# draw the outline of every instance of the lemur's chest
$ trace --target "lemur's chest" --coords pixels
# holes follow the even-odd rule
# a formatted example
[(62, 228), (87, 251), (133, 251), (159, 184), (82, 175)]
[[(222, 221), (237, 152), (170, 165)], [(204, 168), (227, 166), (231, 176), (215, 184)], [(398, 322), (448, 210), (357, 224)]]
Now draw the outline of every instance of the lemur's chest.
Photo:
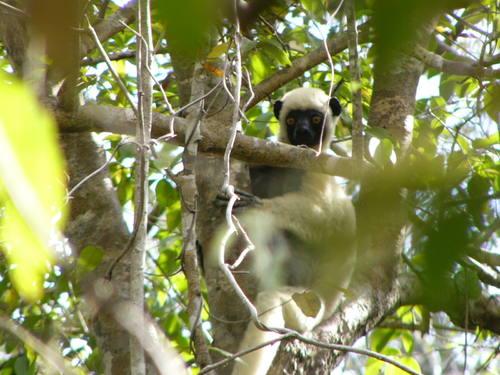
[(250, 173), (252, 193), (260, 198), (272, 198), (283, 195), (287, 193), (294, 192), (301, 190), (306, 172), (302, 170), (291, 168), (282, 168), (266, 166), (255, 166), (250, 168)]

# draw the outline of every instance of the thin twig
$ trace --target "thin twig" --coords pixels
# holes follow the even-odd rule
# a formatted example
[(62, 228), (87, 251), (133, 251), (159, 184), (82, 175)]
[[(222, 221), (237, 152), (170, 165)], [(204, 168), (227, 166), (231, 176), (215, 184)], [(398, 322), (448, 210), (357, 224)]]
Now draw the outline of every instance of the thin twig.
[(388, 356), (369, 350), (365, 349), (357, 348), (350, 346), (338, 344), (331, 344), (322, 342), (305, 336), (300, 334), (296, 334), (291, 336), (307, 344), (313, 345), (322, 348), (336, 350), (348, 353), (354, 353), (367, 356), (390, 364), (410, 374), (415, 375), (420, 375), (422, 374), (395, 360)]
[(121, 79), (119, 75), (113, 67), (112, 63), (100, 41), (98, 36), (95, 30), (92, 26), (87, 16), (86, 18), (87, 22), (87, 26), (90, 32), (93, 37), (95, 42), (98, 49), (105, 61), (108, 68), (117, 82), (121, 90), (124, 94), (135, 114), (138, 118), (138, 111), (136, 106), (125, 85)]
[(52, 367), (58, 372), (64, 374), (72, 375), (76, 374), (66, 362), (65, 360), (59, 352), (43, 342), (23, 327), (15, 322), (7, 316), (0, 315), (0, 327), (19, 339), (36, 352)]
[[(147, 224), (148, 214), (147, 205), (149, 197), (148, 179), (152, 122), (152, 81), (149, 68), (152, 60), (151, 54), (152, 36), (150, 6), (150, 0), (139, 0), (137, 10), (137, 22), (139, 32), (136, 36), (137, 58), (137, 81), (138, 113), (136, 125), (136, 137), (140, 145), (138, 156), (139, 161), (135, 169), (135, 199), (133, 239), (129, 246), (130, 253), (129, 257), (130, 271), (130, 298), (133, 305), (142, 309), (144, 304), (144, 263), (147, 239)], [(131, 339), (130, 343), (131, 375), (144, 375), (146, 371), (146, 364), (143, 343), (146, 337), (145, 331), (146, 323), (144, 315), (139, 315), (135, 322), (140, 334)]]
[(310, 338), (298, 333), (298, 332), (287, 329), (281, 329), (282, 335), (279, 337), (243, 351), (236, 353), (235, 354), (201, 370), (199, 374), (203, 374), (249, 353), (283, 340), (296, 339), (304, 343), (322, 348), (340, 351), (348, 353), (354, 353), (373, 358), (392, 365), (412, 375), (421, 375), (420, 373), (391, 358), (391, 357), (366, 349), (357, 348), (350, 346), (338, 344), (333, 344), (327, 343)]
[(278, 337), (274, 339), (270, 340), (251, 348), (241, 351), (229, 356), (226, 358), (211, 365), (204, 367), (199, 373), (200, 375), (205, 374), (240, 357), (247, 354), (276, 343), (288, 338), (290, 338), (294, 335), (290, 334), (285, 334)]
[(252, 84), (250, 75), (248, 69), (245, 68), (246, 79), (248, 84), (249, 92), (250, 90), (250, 96), (247, 101), (243, 106), (242, 109), (242, 113), (245, 113), (246, 111), (246, 110), (255, 96), (255, 94), (253, 90), (253, 86)]
[(456, 15), (452, 12), (451, 12), (447, 14), (451, 15), (450, 16), (460, 23), (462, 23), (471, 29), (479, 33), (480, 34), (487, 36), (490, 36), (490, 33), (487, 32), (470, 23), (461, 17), (460, 17)]
[(255, 250), (255, 246), (242, 226), (240, 222), (235, 215), (234, 217), (233, 215), (233, 219), (236, 224), (238, 230), (244, 237), (246, 245), (247, 244), (246, 248), (242, 251), (235, 262), (231, 265), (228, 267), (232, 270), (237, 269), (249, 252)]
[[(135, 58), (135, 50), (124, 50), (126, 51), (114, 52), (108, 53), (108, 56), (111, 61), (117, 61), (119, 60)], [(105, 62), (104, 58), (100, 57), (92, 58), (86, 57), (82, 59), (81, 64), (83, 66), (94, 65), (100, 63)], [(154, 51), (155, 54), (164, 54), (168, 52), (167, 48), (161, 48)], [(123, 24), (127, 24), (123, 22)]]
[[(204, 102), (202, 98), (195, 110), (190, 114), (188, 127), (184, 135), (184, 150), (182, 156), (184, 170), (175, 177), (175, 181), (180, 192), (182, 211), (182, 235), (184, 242), (182, 252), (182, 266), (188, 285), (188, 301), (187, 310), (189, 319), (190, 339), (190, 344), (197, 363), (202, 367), (212, 364), (201, 322), (201, 313), (203, 306), (203, 301), (200, 284), (201, 274), (196, 244), (197, 199), (198, 195), (195, 173), (196, 169), (195, 162), (198, 156), (198, 143), (201, 138), (200, 131), (201, 121), (204, 115)], [(205, 85), (197, 80), (193, 80), (191, 90), (193, 97), (204, 96)], [(194, 75), (199, 74), (201, 67), (197, 64)]]
[(0, 5), (19, 14), (23, 16), (26, 16), (26, 13), (22, 10), (7, 3), (3, 1), (0, 1)]
[(349, 0), (346, 4), (345, 10), (347, 21), (347, 26), (349, 53), (349, 68), (351, 77), (352, 107), (352, 155), (356, 170), (361, 171), (361, 167), (363, 160), (364, 143), (363, 134), (363, 122), (362, 124), (363, 115), (361, 89), (361, 76), (359, 67), (358, 46), (358, 36), (356, 20), (355, 0)]
[[(328, 97), (331, 98), (334, 92), (335, 82), (334, 84), (335, 72), (335, 67), (330, 50), (328, 44), (327, 37), (324, 35), (319, 27), (317, 27), (322, 37), (323, 44), (327, 57), (330, 68), (331, 77), (328, 94)], [(324, 116), (321, 130), (320, 141), (318, 146), (318, 150), (316, 150), (317, 155), (322, 154), (323, 142), (323, 134), (325, 129), (326, 123), (328, 116)], [(345, 0), (342, 0), (339, 4), (335, 10), (328, 18), (329, 24), (336, 15), (342, 6)], [(325, 104), (324, 113), (327, 113), (329, 109), (329, 101)]]
[(101, 166), (95, 170), (85, 177), (79, 182), (69, 191), (67, 195), (68, 199), (71, 199), (75, 191), (79, 189), (82, 185), (105, 169), (113, 160), (118, 150), (123, 146), (129, 144), (134, 144), (139, 147), (138, 143), (133, 141), (128, 141), (126, 142), (122, 142), (116, 146), (108, 160)]
[[(172, 138), (176, 136), (174, 130), (174, 122), (175, 118), (174, 117), (177, 113), (173, 108), (162, 86), (153, 74), (148, 64), (145, 68), (153, 81), (157, 86), (161, 93), (168, 110), (171, 114), (170, 125), (170, 132), (167, 134), (162, 136), (162, 139), (167, 139)], [(124, 26), (131, 31), (136, 35), (136, 37), (140, 38), (146, 47), (148, 52), (148, 56), (151, 56), (151, 52), (149, 48), (149, 45), (144, 38), (144, 37), (131, 27), (122, 21), (121, 21)]]
[(232, 125), (228, 142), (225, 149), (224, 158), (224, 179), (222, 191), (230, 198), (225, 213), (227, 228), (220, 243), (218, 254), (218, 264), (241, 301), (243, 302), (257, 326), (261, 326), (258, 317), (257, 309), (248, 298), (238, 284), (228, 265), (225, 261), (225, 252), (227, 243), (229, 239), (237, 230), (232, 218), (232, 211), (234, 204), (238, 198), (234, 191), (234, 187), (230, 182), (230, 177), (231, 165), (230, 161), (232, 149), (234, 145), (237, 133), (241, 130), (240, 107), (242, 74), (241, 61), (241, 52), (240, 45), (241, 39), (240, 26), (237, 9), (238, 1), (234, 0), (235, 22), (235, 31), (234, 35), (235, 51), (235, 65), (236, 81), (232, 98), (234, 102), (232, 121)]
[[(227, 68), (229, 65), (229, 61), (226, 61), (224, 67), (223, 79), (221, 81), (223, 85), (223, 87), (229, 97), (231, 101), (235, 102), (235, 99), (226, 82), (227, 76)], [(239, 110), (240, 116), (246, 120), (246, 122), (249, 122), (243, 110), (240, 108)], [(240, 129), (241, 131), (241, 127), (240, 125)]]

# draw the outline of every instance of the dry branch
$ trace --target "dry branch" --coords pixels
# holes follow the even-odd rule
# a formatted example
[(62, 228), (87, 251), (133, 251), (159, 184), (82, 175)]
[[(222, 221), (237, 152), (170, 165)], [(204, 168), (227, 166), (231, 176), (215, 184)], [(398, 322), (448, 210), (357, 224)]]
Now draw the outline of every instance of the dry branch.
[(455, 61), (444, 58), (420, 46), (417, 46), (414, 51), (414, 56), (420, 60), (429, 67), (433, 68), (444, 73), (465, 76), (469, 76), (486, 79), (496, 79), (500, 78), (500, 70), (489, 68), (487, 68), (475, 63), (462, 61)]

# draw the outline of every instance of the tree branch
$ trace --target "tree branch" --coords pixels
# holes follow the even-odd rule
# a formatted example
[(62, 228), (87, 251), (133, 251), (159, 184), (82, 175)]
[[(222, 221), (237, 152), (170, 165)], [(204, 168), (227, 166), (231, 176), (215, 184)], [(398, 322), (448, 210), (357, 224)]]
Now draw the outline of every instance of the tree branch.
[[(202, 100), (190, 115), (188, 124), (182, 138), (185, 144), (182, 160), (184, 168), (174, 179), (181, 197), (182, 209), (182, 236), (183, 240), (182, 261), (182, 268), (188, 283), (188, 302), (187, 309), (189, 316), (189, 325), (194, 354), (198, 364), (202, 368), (212, 363), (203, 331), (201, 317), (203, 302), (201, 287), (201, 270), (197, 250), (197, 236), (198, 192), (196, 182), (196, 167), (195, 163), (198, 156), (201, 120), (203, 115), (203, 102)], [(204, 96), (205, 86), (197, 80), (193, 80), (191, 88), (192, 98)], [(197, 74), (201, 68), (197, 66), (195, 70)]]
[[(474, 300), (467, 299), (465, 294), (456, 288), (451, 290), (451, 293), (444, 294), (439, 306), (433, 306), (432, 312), (445, 312), (456, 326), (472, 331), (478, 328), (487, 329), (497, 334), (500, 334), (500, 299), (496, 296), (489, 295), (482, 293), (480, 297)], [(404, 292), (400, 293), (400, 302), (398, 306), (421, 304), (425, 303), (424, 292), (424, 288), (431, 287), (435, 287), (422, 284), (421, 280), (408, 274), (405, 284)]]
[(486, 79), (496, 79), (500, 78), (500, 70), (490, 69), (492, 68), (486, 68), (478, 64), (461, 61), (455, 61), (446, 59), (420, 46), (417, 46), (414, 51), (414, 56), (425, 64), (430, 67), (448, 74), (467, 76), (471, 76)]
[(490, 269), (471, 257), (466, 257), (461, 263), (466, 266), (472, 269), (477, 275), (480, 280), (484, 283), (495, 287), (500, 289), (500, 278), (498, 277), (498, 273), (494, 270)]
[(51, 367), (59, 373), (66, 375), (75, 375), (76, 373), (71, 367), (71, 365), (56, 348), (45, 343), (37, 337), (8, 317), (0, 314), (0, 328), (8, 332), (20, 340), (25, 344), (30, 347), (42, 357), (47, 363)]
[(482, 263), (484, 263), (492, 267), (500, 267), (500, 254), (495, 253), (483, 250), (478, 250), (474, 249), (474, 250), (469, 252), (469, 255), (473, 258)]
[[(130, 0), (127, 4), (109, 17), (93, 26), (100, 41), (104, 41), (108, 39), (125, 28), (124, 23), (127, 24), (131, 23), (135, 18), (137, 0)], [(84, 34), (81, 38), (81, 46), (80, 50), (81, 56), (84, 56), (97, 47), (94, 39), (89, 35)]]
[[(293, 146), (246, 136), (242, 134), (237, 134), (232, 155), (242, 161), (281, 167), (291, 167), (350, 178), (354, 178), (355, 173), (350, 159), (323, 154), (318, 156), (314, 150), (300, 148)], [(78, 115), (74, 116), (59, 111), (55, 113), (63, 132), (84, 131), (105, 131), (119, 134), (134, 135), (135, 116), (131, 109), (120, 108), (111, 106), (87, 105), (82, 107)], [(223, 153), (226, 145), (226, 139), (212, 132), (206, 131), (202, 128), (202, 139), (199, 144), (200, 150), (204, 152)], [(157, 113), (153, 113), (153, 120), (152, 137), (157, 138), (170, 133), (171, 117)], [(174, 117), (174, 131), (177, 136), (168, 142), (181, 145), (185, 135), (187, 121), (182, 118)], [(372, 170), (368, 164), (363, 164), (367, 171)]]
[[(248, 108), (252, 107), (276, 90), (290, 81), (300, 76), (306, 71), (323, 62), (328, 59), (328, 54), (323, 45), (302, 57), (298, 58), (293, 61), (291, 66), (280, 70), (254, 87), (255, 97), (248, 103)], [(327, 41), (328, 49), (331, 55), (337, 54), (347, 48), (348, 44), (348, 40), (347, 33), (339, 33)], [(358, 36), (360, 44), (369, 41), (369, 25), (366, 23), (359, 27), (359, 32)]]
[[(108, 53), (109, 60), (114, 61), (125, 59), (135, 58), (136, 53), (133, 49), (124, 51)], [(105, 62), (105, 57), (99, 57), (95, 58), (85, 57), (82, 61), (81, 66), (95, 65), (99, 63)], [(166, 48), (160, 48), (154, 51), (155, 54), (164, 54), (168, 52)]]
[[(412, 288), (411, 280), (402, 278), (387, 289), (380, 287), (373, 287), (372, 280), (358, 279), (352, 289), (353, 294), (337, 311), (333, 316), (314, 331), (312, 338), (324, 342), (351, 345), (359, 338), (363, 336), (373, 328), (398, 306), (402, 295), (408, 294), (408, 288)], [(301, 342), (287, 343), (285, 349), (279, 351), (279, 355), (272, 367), (269, 375), (275, 375), (285, 373), (293, 373), (292, 369), (298, 367), (302, 369), (302, 373), (314, 373), (318, 363), (323, 363), (322, 368), (333, 368), (343, 358), (344, 353), (321, 349), (316, 352), (313, 359), (298, 353), (311, 353), (311, 347)]]

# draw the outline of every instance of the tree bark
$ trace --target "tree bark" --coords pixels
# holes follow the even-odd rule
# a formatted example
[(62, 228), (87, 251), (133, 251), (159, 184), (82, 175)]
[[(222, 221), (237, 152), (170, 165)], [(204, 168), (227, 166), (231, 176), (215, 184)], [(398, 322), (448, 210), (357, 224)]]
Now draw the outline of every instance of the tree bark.
[[(130, 374), (130, 367), (123, 364), (130, 362), (129, 334), (116, 322), (111, 313), (105, 309), (98, 313), (97, 309), (102, 303), (98, 293), (103, 285), (95, 282), (102, 278), (107, 271), (109, 265), (123, 250), (123, 246), (128, 242), (129, 234), (122, 215), (122, 210), (106, 172), (103, 171), (79, 187), (72, 195), (70, 202), (70, 216), (65, 233), (77, 257), (85, 246), (94, 246), (104, 250), (104, 258), (102, 263), (95, 272), (79, 285), (88, 295), (87, 304), (95, 308), (89, 313), (96, 315), (88, 317), (92, 323), (92, 330), (96, 337), (103, 356), (103, 373), (111, 375)], [(92, 139), (91, 133), (83, 134), (62, 134), (60, 143), (66, 157), (70, 189), (104, 164), (105, 160), (101, 150)], [(115, 294), (115, 298), (129, 299), (129, 261), (126, 257), (117, 265), (113, 274), (112, 288)]]

